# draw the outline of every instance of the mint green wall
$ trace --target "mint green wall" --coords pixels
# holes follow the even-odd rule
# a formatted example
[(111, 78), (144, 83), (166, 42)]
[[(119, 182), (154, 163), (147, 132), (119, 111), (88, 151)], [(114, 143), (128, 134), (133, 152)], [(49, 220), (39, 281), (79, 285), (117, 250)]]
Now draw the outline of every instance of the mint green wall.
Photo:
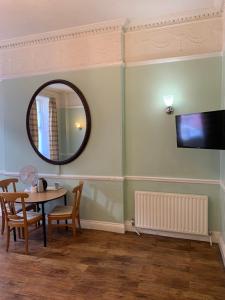
[[(220, 209), (221, 227), (221, 231), (224, 242), (225, 244), (225, 150), (221, 150), (220, 153), (220, 178), (222, 185), (220, 189)], [(221, 105), (222, 109), (225, 109), (225, 54), (224, 52), (222, 59), (222, 90)]]
[[(220, 230), (225, 244), (225, 192), (224, 188), (221, 187), (220, 190), (220, 205), (219, 209), (220, 213), (221, 226)], [(225, 159), (223, 154), (222, 160), (223, 162), (221, 167), (224, 167), (224, 161)], [(224, 186), (224, 177), (222, 180)]]
[[(220, 109), (221, 89), (221, 57), (211, 58), (194, 60), (132, 67), (126, 69), (125, 123), (126, 156), (126, 176), (151, 176), (193, 178), (218, 179), (220, 167), (219, 158), (219, 151), (215, 150), (185, 149), (176, 148), (175, 114), (180, 114)], [(125, 219), (129, 219), (134, 216), (134, 210), (133, 203), (135, 190), (152, 190), (156, 191), (190, 193), (205, 194), (209, 195), (209, 222), (211, 230), (219, 230), (218, 214), (219, 196), (219, 186), (199, 184), (172, 184), (132, 181), (127, 181), (126, 188)], [(163, 102), (163, 95), (174, 95), (174, 101), (175, 115), (169, 115), (165, 114), (165, 105)]]
[[(58, 174), (105, 176), (151, 176), (214, 179), (218, 179), (220, 170), (220, 152), (213, 150), (185, 149), (177, 149), (176, 144), (175, 118), (166, 114), (163, 99), (164, 95), (173, 94), (175, 99), (174, 104), (176, 114), (220, 109), (221, 89), (221, 57), (133, 67), (127, 67), (125, 71), (120, 67), (110, 67), (36, 76), (25, 78), (6, 80), (0, 83), (0, 101), (3, 101), (4, 114), (0, 124), (4, 121), (4, 130), (0, 129), (0, 141), (4, 146), (5, 160), (0, 152), (0, 169), (13, 172), (19, 171), (22, 166), (32, 164), (38, 167), (39, 172)], [(85, 150), (78, 159), (64, 166), (54, 166), (44, 162), (35, 154), (29, 143), (26, 132), (25, 120), (27, 107), (32, 94), (42, 83), (57, 78), (66, 79), (78, 86), (84, 94), (90, 107), (92, 122), (92, 129), (90, 139)], [(220, 226), (218, 217), (220, 192), (218, 185), (169, 183), (160, 183), (145, 181), (98, 181), (86, 181), (85, 182), (84, 196), (81, 206), (81, 218), (122, 223), (123, 221), (134, 217), (134, 210), (133, 203), (135, 190), (147, 190), (169, 192), (207, 194), (209, 198), (209, 222), (211, 230), (219, 230)], [(70, 190), (75, 185), (75, 181), (66, 179), (60, 182)]]
[[(5, 128), (4, 132), (6, 137), (4, 140), (5, 158), (5, 170), (11, 172), (18, 172), (21, 167), (30, 164), (37, 166), (40, 173), (106, 176), (121, 176), (123, 171), (122, 152), (122, 126), (121, 121), (123, 112), (122, 107), (123, 102), (122, 95), (122, 78), (123, 70), (118, 65), (117, 67), (103, 68), (44, 75), (2, 81), (1, 98), (4, 102), (4, 120)], [(26, 113), (28, 105), (33, 93), (39, 86), (45, 82), (57, 78), (65, 79), (75, 84), (83, 93), (89, 105), (92, 119), (92, 127), (90, 139), (83, 153), (75, 160), (69, 164), (59, 167), (47, 163), (38, 157), (30, 145), (26, 131)], [(118, 181), (114, 182), (108, 181), (105, 182), (97, 181), (86, 182), (85, 192), (84, 196), (85, 200), (82, 204), (82, 212), (81, 217), (97, 220), (104, 220), (116, 222), (123, 222), (123, 183)], [(72, 189), (75, 183), (65, 180), (62, 183)], [(3, 141), (0, 141), (2, 146)]]
[(123, 198), (123, 182), (103, 181), (86, 181), (84, 187), (84, 198), (82, 198), (81, 209), (81, 214), (82, 218), (89, 220), (96, 219), (94, 220), (105, 221), (123, 223), (124, 219)]
[(0, 113), (0, 146), (0, 170), (3, 170), (4, 168), (4, 126), (4, 118), (3, 120), (4, 112), (4, 101), (2, 93), (2, 83), (0, 80), (0, 108), (1, 106)]
[[(218, 179), (219, 173), (219, 151), (214, 150), (186, 149), (176, 148), (175, 114), (180, 114), (220, 109), (221, 69), (221, 58), (212, 58), (195, 60), (127, 68), (126, 75), (126, 102), (125, 106), (126, 122), (126, 175), (158, 176)], [(174, 115), (167, 115), (165, 112), (165, 106), (163, 102), (163, 96), (174, 94), (174, 105), (175, 111)]]

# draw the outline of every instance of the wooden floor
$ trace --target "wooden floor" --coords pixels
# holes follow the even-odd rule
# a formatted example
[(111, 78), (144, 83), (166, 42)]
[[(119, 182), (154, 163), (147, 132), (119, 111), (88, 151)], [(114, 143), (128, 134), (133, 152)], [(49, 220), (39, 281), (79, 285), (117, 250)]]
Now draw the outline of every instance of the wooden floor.
[(41, 232), (33, 233), (30, 238), (30, 256), (23, 255), (24, 245), (22, 241), (16, 243), (12, 242), (9, 253), (5, 252), (5, 240), (0, 237), (0, 299), (52, 299), (56, 300), (73, 299), (101, 300), (122, 299), (130, 300), (134, 299), (165, 300), (188, 299), (198, 300), (225, 299), (225, 272), (217, 244), (210, 248), (209, 243), (197, 242), (146, 235), (139, 237), (132, 233), (123, 235), (105, 232), (85, 230), (73, 241), (71, 232), (67, 232), (62, 229), (54, 234), (54, 239), (45, 249), (42, 245)]

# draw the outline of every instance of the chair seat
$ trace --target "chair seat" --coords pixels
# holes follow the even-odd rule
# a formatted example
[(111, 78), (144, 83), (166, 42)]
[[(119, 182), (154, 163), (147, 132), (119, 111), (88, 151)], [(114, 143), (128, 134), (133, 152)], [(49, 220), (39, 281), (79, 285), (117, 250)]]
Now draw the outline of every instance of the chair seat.
[[(27, 221), (30, 223), (32, 223), (32, 221), (36, 221), (37, 219), (41, 219), (42, 217), (42, 215), (40, 213), (28, 211), (26, 213), (27, 217)], [(17, 213), (17, 216), (22, 218), (20, 219), (11, 219), (10, 221), (13, 223), (23, 223), (24, 221), (23, 216), (23, 212), (21, 212)]]
[(52, 211), (47, 215), (49, 216), (68, 215), (72, 214), (73, 207), (71, 206), (57, 206), (55, 207), (54, 207)]

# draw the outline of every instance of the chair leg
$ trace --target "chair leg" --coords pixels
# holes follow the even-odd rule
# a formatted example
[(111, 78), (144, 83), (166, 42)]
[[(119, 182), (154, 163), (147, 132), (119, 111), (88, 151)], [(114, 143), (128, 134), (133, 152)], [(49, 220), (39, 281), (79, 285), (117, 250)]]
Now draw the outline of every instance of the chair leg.
[(6, 248), (7, 253), (9, 249), (10, 239), (10, 228), (11, 227), (7, 226), (7, 235)]
[(81, 229), (80, 217), (79, 213), (77, 217), (79, 228), (80, 232), (82, 228)]
[(23, 226), (21, 230), (22, 232), (22, 239), (24, 239), (24, 230)]
[[(33, 210), (35, 212), (39, 212), (40, 208), (38, 207), (38, 203), (37, 205), (34, 205)], [(35, 222), (35, 225), (36, 229), (40, 227), (40, 222), (39, 220), (36, 224)]]
[(24, 228), (24, 232), (25, 244), (25, 254), (28, 254), (28, 228)]
[[(65, 222), (66, 226), (68, 223), (68, 220), (66, 218)], [(66, 231), (69, 231), (67, 230), (69, 229), (67, 225), (66, 227)]]
[(2, 221), (1, 234), (3, 235), (4, 234), (5, 226), (5, 215), (2, 211)]
[(13, 228), (14, 243), (15, 241), (16, 243), (16, 228)]
[(73, 237), (76, 237), (76, 221), (74, 220), (72, 220), (72, 227), (73, 233)]
[[(60, 224), (62, 223), (60, 222), (62, 221), (58, 220), (56, 221), (57, 225)], [(56, 226), (58, 232), (60, 232), (60, 226)]]
[(18, 233), (18, 238), (21, 239), (21, 228), (19, 228), (17, 229)]
[(17, 232), (18, 230), (18, 235), (19, 239), (24, 239), (24, 227), (18, 227)]

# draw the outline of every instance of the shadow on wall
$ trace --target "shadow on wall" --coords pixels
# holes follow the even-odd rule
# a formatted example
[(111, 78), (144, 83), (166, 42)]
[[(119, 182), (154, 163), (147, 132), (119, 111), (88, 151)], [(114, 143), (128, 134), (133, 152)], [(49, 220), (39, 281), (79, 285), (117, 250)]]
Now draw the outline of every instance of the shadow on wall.
[[(81, 206), (80, 204), (81, 217), (82, 219), (103, 221), (114, 222), (123, 222), (123, 200), (121, 187), (115, 186), (115, 183), (99, 182), (94, 184), (85, 182), (82, 195)], [(70, 191), (68, 194), (68, 199), (72, 200), (72, 194)]]

